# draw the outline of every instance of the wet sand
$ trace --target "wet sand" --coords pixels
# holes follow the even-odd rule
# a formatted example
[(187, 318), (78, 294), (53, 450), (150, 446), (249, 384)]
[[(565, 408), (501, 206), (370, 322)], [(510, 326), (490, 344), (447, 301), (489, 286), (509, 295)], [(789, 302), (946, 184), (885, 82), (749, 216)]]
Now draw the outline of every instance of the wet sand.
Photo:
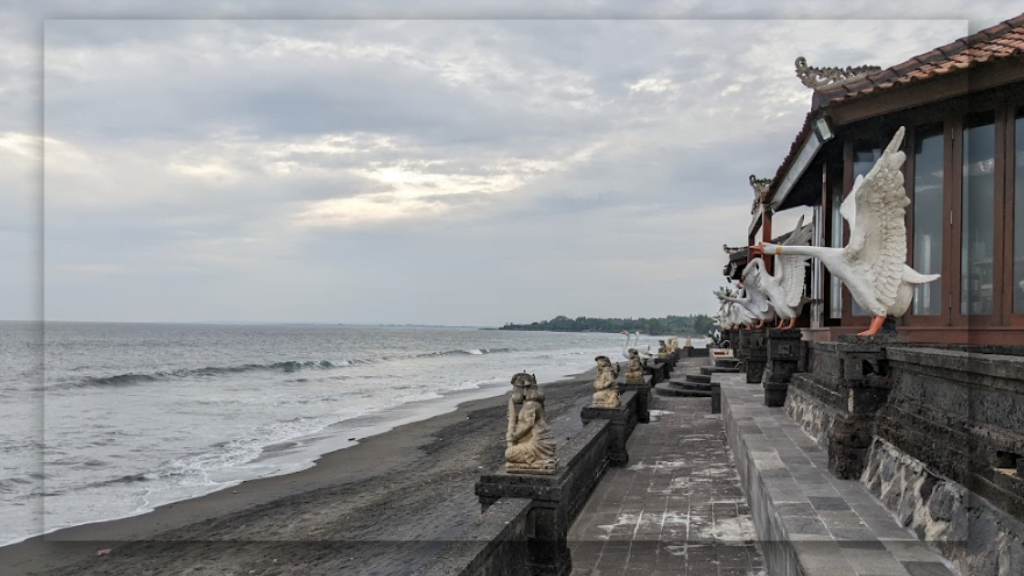
[[(473, 489), (480, 473), (498, 466), (503, 459), (507, 394), (463, 403), (456, 410), (422, 421), (399, 426), (388, 432), (362, 440), (358, 445), (321, 456), (314, 467), (292, 474), (250, 481), (229, 489), (163, 507), (141, 516), (68, 528), (0, 549), (0, 574), (14, 576), (34, 574), (59, 575), (293, 575), (346, 574), (379, 576), (409, 574), (438, 552), (445, 543), (459, 538), (466, 525), (481, 513)], [(590, 400), (593, 371), (543, 386), (548, 419), (561, 442), (581, 428), (579, 409)]]

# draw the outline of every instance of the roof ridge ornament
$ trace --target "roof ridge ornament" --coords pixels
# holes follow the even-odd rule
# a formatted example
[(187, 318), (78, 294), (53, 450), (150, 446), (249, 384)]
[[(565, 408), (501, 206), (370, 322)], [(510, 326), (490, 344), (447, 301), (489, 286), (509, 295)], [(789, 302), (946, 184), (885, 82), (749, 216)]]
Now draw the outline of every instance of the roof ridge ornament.
[(813, 67), (808, 65), (805, 57), (801, 56), (795, 60), (796, 75), (806, 87), (816, 90), (840, 85), (863, 77), (868, 74), (882, 70), (881, 67), (868, 65), (852, 67), (848, 66), (844, 68), (836, 67)]
[(770, 186), (773, 181), (773, 178), (758, 178), (754, 175), (749, 175), (749, 181), (754, 191), (755, 195), (754, 201), (751, 210), (751, 214), (757, 213), (758, 204), (765, 204), (768, 198), (768, 191)]

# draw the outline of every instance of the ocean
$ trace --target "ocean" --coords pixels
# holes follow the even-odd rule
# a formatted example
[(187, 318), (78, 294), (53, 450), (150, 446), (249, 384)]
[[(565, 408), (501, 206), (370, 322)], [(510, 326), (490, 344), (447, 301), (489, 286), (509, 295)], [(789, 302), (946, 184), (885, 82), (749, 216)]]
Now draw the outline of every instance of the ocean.
[[(524, 369), (545, 383), (590, 369), (599, 353), (620, 361), (624, 335), (481, 330), (474, 328), (378, 327), (315, 325), (227, 325), (56, 323), (0, 322), (0, 546), (65, 527), (141, 514), (158, 506), (206, 494), (255, 478), (290, 473), (312, 466), (317, 457), (399, 425), (449, 411), (463, 401), (505, 393), (512, 375)], [(640, 341), (657, 349), (657, 336)]]

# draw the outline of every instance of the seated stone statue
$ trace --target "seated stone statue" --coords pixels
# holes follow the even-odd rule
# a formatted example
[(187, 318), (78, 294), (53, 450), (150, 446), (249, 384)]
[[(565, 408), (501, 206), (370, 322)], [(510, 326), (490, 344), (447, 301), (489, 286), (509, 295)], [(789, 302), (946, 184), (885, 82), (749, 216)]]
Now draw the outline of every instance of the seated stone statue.
[(657, 358), (663, 360), (667, 359), (669, 357), (670, 353), (666, 344), (665, 340), (659, 340), (659, 350), (658, 348)]
[(643, 384), (644, 369), (639, 357), (638, 351), (634, 348), (630, 348), (628, 351), (629, 357), (629, 364), (624, 375), (625, 384)]
[(617, 375), (617, 366), (613, 366), (610, 360), (607, 356), (599, 356), (595, 358), (598, 369), (598, 375), (593, 384), (596, 391), (593, 396), (593, 406), (604, 408), (618, 408), (620, 405), (619, 393), (616, 382)]
[(678, 337), (673, 337), (668, 340), (668, 349), (670, 353), (674, 353), (678, 348)]
[[(506, 473), (554, 474), (556, 462), (555, 457), (556, 447), (554, 437), (544, 418), (543, 394), (539, 390), (534, 376), (524, 373), (514, 375), (512, 382), (514, 390), (509, 399), (508, 410), (508, 424), (506, 458)], [(519, 402), (523, 403), (517, 414), (516, 406)]]

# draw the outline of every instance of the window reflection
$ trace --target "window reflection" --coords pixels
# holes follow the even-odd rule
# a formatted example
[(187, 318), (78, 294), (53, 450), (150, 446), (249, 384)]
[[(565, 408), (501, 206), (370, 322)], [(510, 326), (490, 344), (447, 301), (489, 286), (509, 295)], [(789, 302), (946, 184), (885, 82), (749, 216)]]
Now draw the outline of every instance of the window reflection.
[(1011, 287), (1014, 296), (1013, 312), (1018, 313), (1024, 312), (1024, 108), (1018, 110), (1015, 125), (1014, 175), (1015, 180), (1014, 197), (1014, 263), (1013, 267), (1014, 281)]
[(994, 205), (994, 184), (995, 128), (992, 113), (979, 117), (971, 117), (965, 124), (963, 135), (962, 208), (961, 263), (961, 314), (986, 315), (993, 313)]
[[(941, 123), (915, 129), (914, 170), (914, 193), (913, 214), (914, 246), (913, 263), (914, 269), (923, 274), (941, 274), (943, 229), (943, 127)], [(941, 313), (941, 282), (932, 282), (916, 286), (913, 302), (913, 315), (936, 315)]]

